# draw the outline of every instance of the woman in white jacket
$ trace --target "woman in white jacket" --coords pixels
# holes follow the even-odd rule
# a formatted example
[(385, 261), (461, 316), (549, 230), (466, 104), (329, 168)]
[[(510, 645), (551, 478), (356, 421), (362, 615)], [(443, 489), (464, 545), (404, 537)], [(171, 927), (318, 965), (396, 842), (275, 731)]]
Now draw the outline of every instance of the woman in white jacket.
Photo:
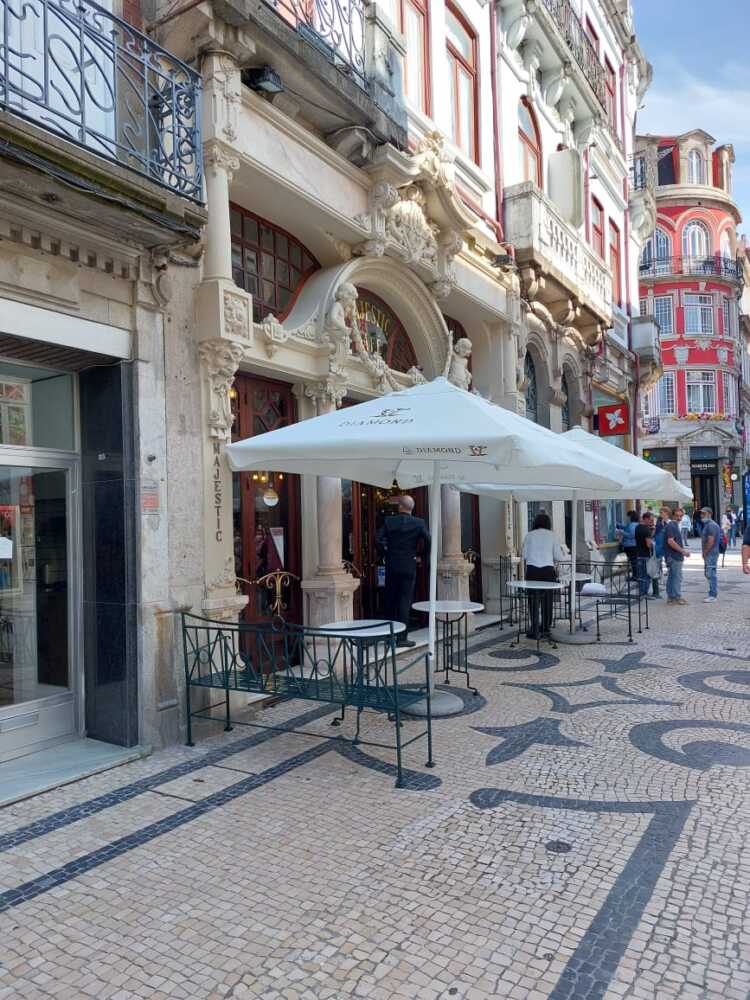
[[(551, 529), (551, 521), (548, 513), (540, 512), (534, 520), (532, 530), (528, 532), (524, 540), (521, 554), (525, 564), (525, 579), (529, 580), (554, 582), (557, 578), (556, 564), (564, 558), (564, 553), (555, 533)], [(553, 603), (553, 591), (528, 592), (529, 627), (527, 638), (538, 638), (539, 612), (541, 607), (541, 617), (542, 635), (547, 636), (551, 630)]]

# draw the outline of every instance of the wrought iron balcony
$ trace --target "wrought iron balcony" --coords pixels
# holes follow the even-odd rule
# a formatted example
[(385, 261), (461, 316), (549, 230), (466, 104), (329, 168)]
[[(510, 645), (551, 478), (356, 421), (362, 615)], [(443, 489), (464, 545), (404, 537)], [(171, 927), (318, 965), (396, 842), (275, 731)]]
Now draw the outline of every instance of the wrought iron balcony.
[(365, 0), (265, 0), (266, 4), (277, 12), (280, 17), (295, 27), (304, 38), (321, 51), (341, 70), (351, 73), (360, 84), (365, 84)]
[(717, 277), (736, 282), (743, 282), (743, 271), (742, 264), (737, 260), (719, 255), (704, 257), (686, 256), (654, 258), (641, 262), (639, 269), (641, 279), (651, 279), (669, 276)]
[(105, 158), (129, 168), (194, 201), (202, 202), (202, 159), (200, 125), (200, 75), (130, 25), (90, 0), (0, 0), (0, 108), (21, 116)]
[(579, 65), (602, 107), (606, 107), (606, 95), (605, 72), (595, 47), (586, 32), (578, 16), (568, 0), (543, 0), (544, 5), (557, 25), (570, 51)]

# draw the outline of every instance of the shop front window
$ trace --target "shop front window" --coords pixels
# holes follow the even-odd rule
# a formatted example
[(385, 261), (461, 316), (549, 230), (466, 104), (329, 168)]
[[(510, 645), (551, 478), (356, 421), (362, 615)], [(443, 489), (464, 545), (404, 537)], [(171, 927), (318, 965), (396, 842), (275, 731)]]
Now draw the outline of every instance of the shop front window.
[(68, 486), (66, 470), (62, 469), (0, 465), (0, 709), (58, 694), (70, 687), (69, 654)]

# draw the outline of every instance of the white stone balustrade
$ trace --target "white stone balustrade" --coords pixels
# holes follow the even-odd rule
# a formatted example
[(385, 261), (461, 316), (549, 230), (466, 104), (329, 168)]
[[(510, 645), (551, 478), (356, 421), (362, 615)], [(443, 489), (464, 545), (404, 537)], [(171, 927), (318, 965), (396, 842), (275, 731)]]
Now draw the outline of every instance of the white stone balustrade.
[(583, 304), (597, 314), (606, 327), (612, 325), (612, 282), (610, 270), (586, 243), (582, 231), (567, 223), (554, 204), (535, 184), (527, 182), (506, 189), (506, 238), (515, 248), (520, 262), (538, 262), (544, 273), (552, 276)]

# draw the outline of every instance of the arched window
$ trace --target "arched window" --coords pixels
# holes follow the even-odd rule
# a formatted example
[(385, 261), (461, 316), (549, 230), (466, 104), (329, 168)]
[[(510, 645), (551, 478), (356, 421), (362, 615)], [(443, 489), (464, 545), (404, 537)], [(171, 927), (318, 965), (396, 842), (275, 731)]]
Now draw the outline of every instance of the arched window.
[(705, 161), (703, 156), (699, 151), (694, 149), (689, 152), (688, 157), (688, 181), (692, 184), (706, 184), (705, 165)]
[(686, 271), (690, 272), (692, 262), (703, 262), (711, 253), (711, 239), (707, 227), (701, 222), (697, 220), (692, 220), (684, 227), (682, 238), (682, 249), (683, 257), (688, 259), (684, 262)]
[(561, 391), (563, 399), (561, 410), (561, 423), (563, 432), (569, 431), (571, 426), (570, 407), (570, 402), (568, 384), (564, 374), (561, 380)]
[(477, 77), (476, 38), (460, 16), (451, 6), (447, 6), (445, 11), (447, 35), (446, 43), (451, 101), (451, 139), (472, 160), (477, 161), (477, 137), (478, 133), (477, 110)]
[(519, 147), (522, 177), (523, 181), (532, 181), (542, 188), (542, 156), (539, 132), (531, 106), (526, 99), (522, 98), (518, 107)]
[(731, 242), (729, 232), (725, 230), (721, 235), (720, 246), (720, 252), (722, 258), (731, 260), (733, 256), (731, 246)]
[(358, 289), (357, 311), (361, 330), (371, 353), (379, 354), (394, 371), (406, 372), (417, 365), (417, 357), (408, 334), (400, 321), (387, 304), (372, 292), (362, 288)]
[(641, 273), (668, 273), (670, 265), (671, 251), (671, 245), (670, 238), (664, 230), (657, 228), (654, 233), (644, 244), (641, 257)]
[(525, 400), (525, 414), (526, 418), (538, 424), (538, 405), (537, 380), (535, 366), (531, 355), (527, 352), (525, 357), (524, 366), (526, 383)]
[(288, 311), (295, 293), (306, 277), (319, 267), (319, 263), (301, 243), (283, 230), (254, 214), (232, 203), (230, 210), (233, 278), (236, 284), (252, 294), (254, 320), (259, 323), (270, 314), (280, 317)]

